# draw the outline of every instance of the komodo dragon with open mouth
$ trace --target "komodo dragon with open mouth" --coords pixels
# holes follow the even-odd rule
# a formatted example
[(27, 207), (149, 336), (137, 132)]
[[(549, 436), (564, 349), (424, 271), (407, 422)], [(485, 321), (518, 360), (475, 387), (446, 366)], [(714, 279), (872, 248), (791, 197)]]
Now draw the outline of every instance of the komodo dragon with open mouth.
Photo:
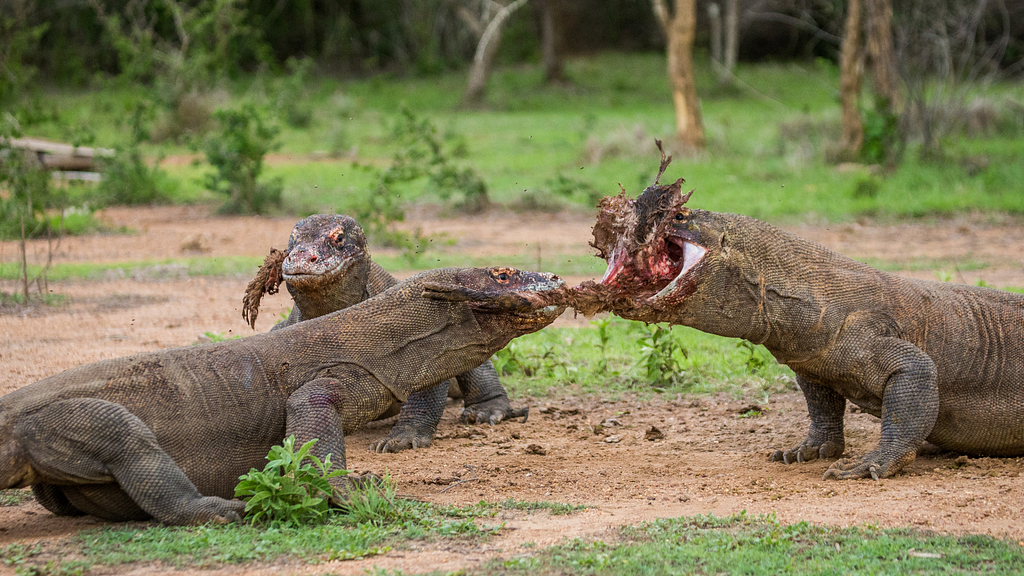
[(633, 201), (623, 194), (602, 200), (592, 244), (609, 264), (600, 284), (591, 282), (566, 291), (577, 308), (587, 314), (607, 309), (629, 319), (686, 325), (713, 334), (741, 338), (763, 346), (795, 372), (812, 420), (808, 436), (794, 448), (774, 451), (771, 460), (789, 463), (840, 457), (845, 449), (843, 418), (846, 399), (881, 419), (882, 431), (878, 447), (857, 460), (838, 460), (826, 471), (825, 478), (842, 479), (891, 476), (912, 462), (924, 440), (944, 449), (969, 454), (996, 456), (1024, 456), (1024, 295), (980, 287), (907, 279), (872, 268), (750, 217), (685, 208), (691, 193), (682, 194), (681, 179), (670, 185), (657, 184), (670, 160), (663, 155), (657, 180)]
[[(30, 486), (41, 505), (57, 515), (90, 514), (113, 521), (153, 518), (170, 525), (238, 520), (245, 504), (231, 500), (239, 476), (262, 464), (270, 448), (292, 434), (299, 444), (318, 438), (312, 452), (321, 459), (331, 453), (333, 469), (345, 468), (344, 436), (408, 396), (475, 367), (515, 338), (549, 325), (564, 309), (538, 302), (538, 296), (563, 284), (555, 275), (504, 268), (452, 268), (426, 271), (356, 306), (271, 333), (240, 339), (107, 360), (70, 369), (0, 397), (0, 489)], [(350, 479), (332, 478), (337, 500), (343, 497)]]
[[(396, 284), (397, 280), (370, 258), (363, 230), (353, 218), (345, 215), (321, 215), (303, 218), (293, 227), (286, 251), (272, 250), (246, 291), (243, 301), (243, 317), (254, 327), (263, 293), (275, 293), (282, 279), (295, 302), (290, 315), (270, 330), (276, 330), (348, 307), (380, 293)], [(398, 419), (388, 435), (371, 444), (371, 449), (380, 452), (392, 452), (429, 446), (442, 416), (449, 388), (445, 384), (412, 395), (401, 405)], [(520, 417), (525, 421), (529, 413), (528, 407), (513, 409), (491, 362), (489, 358), (481, 364), (455, 378), (464, 403), (462, 422), (497, 424), (504, 420)], [(393, 410), (381, 416), (394, 416)]]

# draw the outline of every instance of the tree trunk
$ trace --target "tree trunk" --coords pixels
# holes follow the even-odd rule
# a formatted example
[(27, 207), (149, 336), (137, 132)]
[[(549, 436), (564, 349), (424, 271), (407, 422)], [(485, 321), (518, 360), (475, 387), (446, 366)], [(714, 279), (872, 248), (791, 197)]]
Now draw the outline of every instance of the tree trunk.
[(670, 17), (664, 0), (652, 0), (654, 10), (666, 34), (668, 42), (667, 68), (671, 83), (676, 115), (677, 135), (680, 142), (693, 149), (704, 149), (705, 139), (699, 103), (696, 91), (692, 56), (696, 22), (696, 0), (676, 0), (674, 12)]
[(726, 0), (724, 35), (724, 65), (730, 81), (735, 70), (737, 60), (739, 36), (739, 31), (738, 0)]
[(563, 64), (560, 49), (560, 36), (557, 26), (556, 9), (556, 0), (541, 0), (540, 4), (542, 23), (542, 60), (544, 71), (544, 83), (560, 83), (565, 81), (563, 69)]
[[(715, 1), (708, 4), (707, 10), (710, 27), (710, 35), (711, 57), (713, 61), (720, 66), (724, 66), (723, 61), (722, 32), (722, 22), (720, 6)], [(722, 81), (721, 74), (718, 80)]]
[(856, 157), (859, 153), (864, 139), (863, 126), (859, 113), (858, 102), (862, 84), (863, 66), (863, 45), (861, 35), (862, 20), (861, 7), (861, 0), (849, 0), (840, 59), (840, 78), (841, 118), (842, 129), (840, 145), (842, 155), (849, 158)]
[(882, 105), (887, 107), (889, 112), (895, 113), (900, 104), (896, 76), (896, 67), (892, 27), (893, 10), (890, 0), (866, 0), (867, 21), (866, 32), (866, 42), (867, 54), (871, 64), (872, 76), (875, 93)]
[(483, 98), (486, 89), (486, 85), (494, 58), (500, 45), (501, 29), (508, 17), (527, 2), (527, 0), (517, 0), (501, 8), (486, 25), (480, 37), (471, 67), (465, 93), (463, 99), (465, 103), (472, 104), (479, 103)]
[(494, 58), (500, 45), (501, 31), (496, 29), (487, 43), (479, 46), (470, 69), (466, 90), (463, 99), (467, 103), (479, 103), (485, 94), (487, 82)]

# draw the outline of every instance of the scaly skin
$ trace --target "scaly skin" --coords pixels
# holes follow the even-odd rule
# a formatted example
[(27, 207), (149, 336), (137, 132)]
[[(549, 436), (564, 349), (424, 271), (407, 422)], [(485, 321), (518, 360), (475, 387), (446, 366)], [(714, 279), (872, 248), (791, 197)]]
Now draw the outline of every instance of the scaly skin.
[[(344, 436), (378, 416), (395, 403), (477, 366), (515, 337), (546, 327), (563, 310), (538, 302), (535, 297), (562, 284), (550, 274), (499, 269), (450, 268), (425, 272), (355, 306), (291, 327), (242, 339), (131, 356), (80, 366), (37, 382), (0, 398), (0, 489), (31, 486), (41, 504), (57, 515), (92, 514), (112, 521), (152, 518), (171, 525), (237, 521), (245, 509), (242, 502), (231, 500), (239, 476), (254, 467), (262, 469), (268, 449), (294, 434), (298, 445), (317, 438), (313, 453), (322, 459), (331, 454), (333, 468), (345, 469)], [(334, 478), (335, 500), (343, 500), (350, 479)], [(516, 307), (501, 303), (514, 296)], [(463, 296), (472, 289), (475, 300)]]
[(763, 344), (779, 361), (793, 369), (807, 401), (812, 426), (806, 439), (793, 448), (777, 450), (770, 459), (788, 464), (841, 456), (844, 451), (843, 417), (846, 399), (883, 420), (879, 447), (859, 459), (837, 461), (826, 471), (825, 478), (842, 479), (891, 476), (912, 462), (925, 439), (941, 448), (971, 454), (1018, 456), (1024, 454), (1024, 295), (978, 287), (907, 279), (875, 269), (750, 217), (688, 209), (679, 183), (661, 186), (656, 182), (633, 201), (622, 196), (604, 199), (594, 234), (594, 245), (610, 264), (601, 284), (586, 284), (575, 290), (575, 304), (587, 313), (606, 308), (626, 318), (690, 326), (706, 332)]
[[(280, 265), (280, 273), (295, 304), (288, 318), (275, 326), (275, 330), (348, 307), (384, 291), (398, 282), (370, 258), (362, 229), (353, 218), (343, 215), (314, 215), (303, 219), (294, 226), (284, 258)], [(377, 452), (392, 452), (429, 446), (442, 415), (449, 389), (445, 382), (440, 388), (412, 395), (400, 408), (397, 422), (386, 436), (373, 443), (370, 448)], [(529, 408), (513, 409), (490, 359), (455, 378), (464, 403), (462, 422), (497, 424), (504, 420), (521, 416), (525, 422)], [(395, 415), (389, 411), (385, 416)]]

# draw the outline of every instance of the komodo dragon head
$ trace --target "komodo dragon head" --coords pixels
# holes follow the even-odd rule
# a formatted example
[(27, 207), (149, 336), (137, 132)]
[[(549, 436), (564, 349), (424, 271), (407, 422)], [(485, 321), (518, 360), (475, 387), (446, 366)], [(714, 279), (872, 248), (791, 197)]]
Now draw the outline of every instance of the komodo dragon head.
[(553, 322), (566, 309), (558, 295), (564, 290), (564, 282), (555, 275), (544, 272), (525, 271), (500, 266), (489, 268), (460, 268), (442, 269), (423, 273), (423, 296), (436, 300), (468, 303), (483, 333), (493, 336), (497, 340), (509, 338), (536, 331)]
[[(571, 291), (570, 304), (587, 315), (602, 311), (614, 311), (623, 316), (658, 322), (658, 311), (677, 306), (699, 291), (713, 290), (714, 286), (704, 286), (722, 253), (722, 233), (713, 213), (684, 207), (693, 191), (682, 193), (683, 178), (665, 186), (658, 182), (672, 159), (662, 151), (661, 165), (654, 183), (648, 187), (635, 199), (628, 199), (624, 192), (617, 196), (604, 198), (599, 205), (600, 212), (593, 230), (594, 240), (590, 243), (607, 263), (607, 269), (599, 283), (586, 282)], [(656, 141), (660, 151), (662, 142)]]
[(262, 294), (275, 294), (282, 280), (296, 303), (307, 318), (317, 317), (355, 304), (364, 299), (371, 260), (367, 250), (365, 235), (359, 224), (350, 216), (317, 214), (300, 220), (294, 227), (286, 251), (273, 249), (248, 287), (243, 302), (243, 317), (254, 327)]

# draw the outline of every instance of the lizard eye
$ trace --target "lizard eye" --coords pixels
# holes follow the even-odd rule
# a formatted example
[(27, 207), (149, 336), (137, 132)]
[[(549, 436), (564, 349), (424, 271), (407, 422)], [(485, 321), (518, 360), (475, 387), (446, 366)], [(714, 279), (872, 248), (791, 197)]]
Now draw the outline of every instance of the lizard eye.
[(675, 216), (675, 220), (677, 221), (681, 221), (685, 219), (685, 216), (681, 213), (677, 213)]
[(506, 268), (499, 268), (492, 270), (491, 274), (499, 283), (505, 283), (509, 282), (512, 278), (516, 271), (514, 269)]

